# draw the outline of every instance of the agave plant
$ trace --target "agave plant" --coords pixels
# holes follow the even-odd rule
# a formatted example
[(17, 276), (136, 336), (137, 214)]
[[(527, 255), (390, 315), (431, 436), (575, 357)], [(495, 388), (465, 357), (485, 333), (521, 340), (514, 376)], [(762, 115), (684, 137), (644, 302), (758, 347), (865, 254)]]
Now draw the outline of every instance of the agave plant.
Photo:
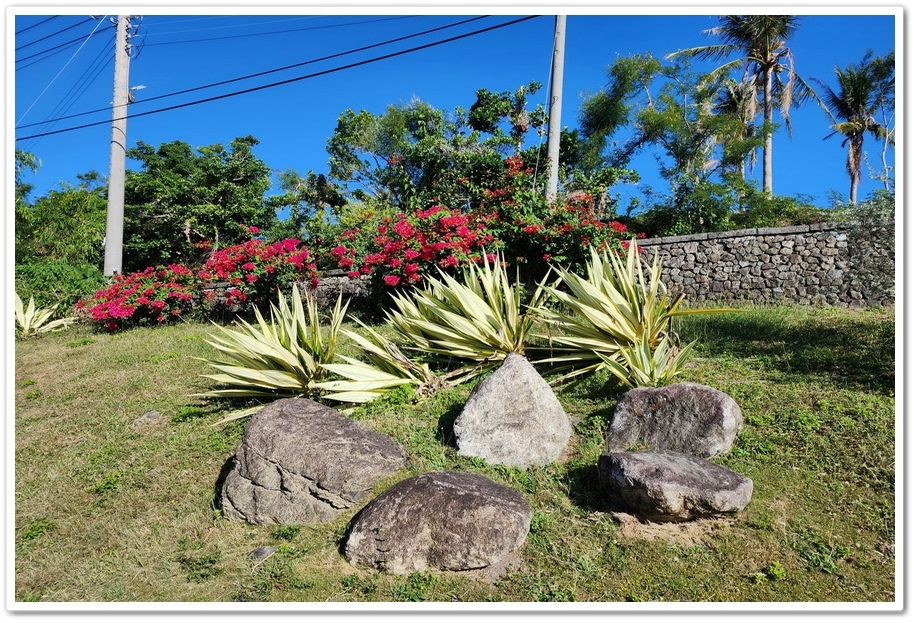
[(647, 337), (644, 335), (638, 344), (626, 345), (620, 349), (618, 358), (612, 358), (602, 353), (598, 353), (605, 367), (625, 385), (631, 387), (658, 387), (670, 384), (674, 381), (674, 377), (681, 372), (694, 345), (693, 342), (682, 348), (678, 348), (670, 336), (664, 336), (654, 349), (650, 347)]
[[(270, 399), (307, 396), (318, 399), (323, 391), (319, 386), (327, 374), (326, 364), (334, 358), (348, 304), (342, 304), (340, 295), (331, 314), (326, 333), (322, 328), (316, 300), (309, 295), (305, 308), (297, 286), (293, 285), (290, 302), (279, 291), (277, 305), (271, 304), (269, 321), (256, 309), (256, 325), (240, 320), (238, 329), (230, 329), (216, 325), (222, 335), (211, 334), (207, 342), (220, 353), (221, 357), (202, 360), (219, 373), (201, 375), (225, 386), (197, 395), (204, 397)], [(261, 407), (258, 406), (228, 415), (221, 423), (250, 415)]]
[(691, 345), (678, 352), (676, 336), (672, 328), (673, 318), (688, 314), (717, 313), (735, 310), (706, 308), (684, 309), (680, 307), (683, 297), (670, 298), (661, 277), (661, 268), (657, 256), (647, 271), (637, 254), (637, 247), (634, 239), (623, 257), (607, 247), (600, 250), (592, 248), (585, 279), (566, 269), (554, 267), (564, 287), (545, 287), (547, 291), (566, 308), (565, 312), (540, 307), (538, 314), (551, 328), (551, 335), (543, 336), (551, 342), (554, 355), (542, 362), (555, 364), (558, 371), (569, 371), (557, 381), (606, 367), (628, 384), (645, 382), (655, 384), (667, 382), (683, 365)]
[[(386, 318), (411, 349), (422, 353), (432, 361), (447, 367), (459, 361), (460, 367), (454, 372), (466, 380), (483, 374), (497, 367), (509, 353), (524, 353), (533, 333), (535, 318), (522, 304), (525, 288), (517, 281), (511, 282), (499, 254), (490, 259), (484, 259), (480, 265), (470, 263), (465, 267), (461, 281), (441, 271), (440, 278), (427, 277), (423, 288), (409, 294), (399, 293), (392, 296), (397, 309), (386, 313)], [(542, 280), (525, 307), (530, 309), (540, 307), (548, 295)]]
[(34, 297), (30, 297), (28, 305), (24, 306), (20, 296), (16, 292), (15, 297), (15, 320), (19, 336), (24, 338), (37, 334), (61, 330), (75, 322), (75, 318), (70, 317), (51, 320), (58, 305), (48, 307), (36, 308)]
[(343, 378), (323, 382), (317, 386), (326, 392), (323, 399), (356, 404), (369, 402), (400, 386), (411, 386), (419, 395), (427, 395), (458, 382), (448, 375), (438, 376), (429, 368), (428, 364), (416, 362), (405, 355), (396, 344), (355, 318), (355, 323), (361, 326), (367, 336), (352, 331), (342, 330), (343, 334), (356, 343), (366, 361), (341, 355), (346, 363), (324, 364), (325, 369)]

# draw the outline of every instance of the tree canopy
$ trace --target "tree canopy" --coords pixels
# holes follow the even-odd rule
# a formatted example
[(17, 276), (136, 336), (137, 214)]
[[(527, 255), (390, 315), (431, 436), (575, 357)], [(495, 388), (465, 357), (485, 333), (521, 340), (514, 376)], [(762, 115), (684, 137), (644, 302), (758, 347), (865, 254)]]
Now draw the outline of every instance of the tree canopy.
[(126, 153), (129, 158), (140, 162), (142, 169), (128, 171), (125, 182), (125, 205), (124, 272), (176, 262), (198, 263), (213, 246), (234, 244), (250, 236), (247, 227), (269, 228), (275, 218), (274, 209), (264, 197), (271, 185), (270, 168), (251, 152), (259, 141), (250, 135), (232, 140), (227, 147), (217, 144), (194, 149), (184, 141), (174, 141), (155, 147), (141, 141)]

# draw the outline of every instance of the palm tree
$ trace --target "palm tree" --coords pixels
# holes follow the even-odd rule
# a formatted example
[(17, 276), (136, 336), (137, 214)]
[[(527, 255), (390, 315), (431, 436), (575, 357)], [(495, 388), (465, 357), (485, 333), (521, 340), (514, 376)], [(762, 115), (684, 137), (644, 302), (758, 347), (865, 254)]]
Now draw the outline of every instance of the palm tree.
[(681, 56), (706, 60), (723, 60), (737, 53), (742, 57), (729, 61), (710, 73), (726, 72), (744, 66), (742, 81), (752, 84), (762, 101), (765, 137), (763, 149), (763, 187), (765, 192), (772, 193), (772, 126), (775, 101), (790, 132), (789, 107), (817, 95), (794, 70), (794, 58), (786, 42), (798, 27), (799, 20), (798, 16), (770, 15), (732, 15), (720, 17), (720, 26), (705, 30), (704, 34), (721, 37), (725, 43), (684, 49), (667, 55), (666, 60)]
[(848, 146), (846, 167), (850, 177), (850, 203), (855, 204), (857, 200), (857, 191), (860, 182), (864, 140), (865, 134), (871, 134), (874, 138), (890, 140), (893, 131), (875, 118), (878, 113), (894, 104), (894, 51), (885, 56), (873, 57), (870, 49), (860, 62), (849, 65), (846, 69), (834, 68), (839, 86), (838, 92), (822, 82), (817, 81), (825, 90), (825, 102), (831, 114), (833, 132), (824, 139), (841, 133), (844, 137), (843, 146)]

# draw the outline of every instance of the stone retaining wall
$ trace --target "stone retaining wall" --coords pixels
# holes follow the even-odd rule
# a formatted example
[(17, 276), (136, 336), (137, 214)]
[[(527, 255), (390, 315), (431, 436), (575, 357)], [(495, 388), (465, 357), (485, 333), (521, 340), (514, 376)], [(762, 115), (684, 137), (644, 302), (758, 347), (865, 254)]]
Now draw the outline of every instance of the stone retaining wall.
[(685, 300), (695, 303), (726, 301), (781, 302), (858, 308), (894, 305), (894, 223), (868, 228), (855, 224), (823, 223), (779, 228), (763, 228), (639, 240), (649, 262), (657, 254), (661, 259), (663, 280), (671, 292), (685, 294)]
[[(649, 262), (657, 254), (661, 259), (663, 280), (673, 294), (683, 293), (687, 301), (700, 304), (723, 301), (743, 301), (763, 303), (793, 302), (803, 304), (861, 308), (872, 306), (893, 306), (895, 301), (894, 258), (894, 224), (867, 227), (852, 223), (823, 223), (777, 228), (761, 228), (639, 240)], [(363, 304), (369, 293), (369, 278), (350, 279), (343, 271), (332, 271), (321, 275), (317, 295), (321, 305), (332, 306), (341, 290), (346, 297), (352, 297), (351, 307)]]

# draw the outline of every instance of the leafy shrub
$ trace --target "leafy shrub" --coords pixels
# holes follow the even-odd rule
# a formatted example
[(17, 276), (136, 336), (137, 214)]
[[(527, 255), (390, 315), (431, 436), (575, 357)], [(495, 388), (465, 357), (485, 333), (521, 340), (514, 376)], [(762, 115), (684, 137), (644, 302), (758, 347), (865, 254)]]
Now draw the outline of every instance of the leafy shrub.
[[(219, 283), (225, 284), (220, 288), (210, 287), (203, 292), (203, 304), (210, 311), (228, 310), (237, 311), (249, 304), (258, 305), (273, 299), (278, 290), (287, 289), (294, 281), (304, 282), (313, 287), (317, 285), (316, 266), (308, 250), (296, 239), (288, 239), (269, 244), (257, 237), (243, 243), (226, 247), (213, 251), (197, 274), (204, 283), (212, 286)], [(253, 234), (259, 233), (256, 228), (250, 228)]]
[(501, 256), (488, 257), (479, 265), (467, 263), (460, 281), (441, 271), (439, 278), (427, 277), (423, 288), (409, 294), (395, 293), (392, 298), (397, 309), (386, 313), (387, 319), (412, 350), (419, 351), (422, 356), (445, 366), (456, 360), (463, 362), (461, 369), (465, 380), (481, 375), (499, 366), (509, 353), (525, 354), (532, 332), (535, 318), (523, 308), (537, 309), (545, 302), (546, 290), (539, 286), (532, 295), (527, 305), (523, 305), (525, 285), (510, 280)]
[(15, 289), (24, 299), (33, 297), (38, 307), (56, 307), (55, 316), (68, 315), (78, 300), (97, 291), (106, 284), (107, 280), (99, 268), (92, 265), (73, 265), (61, 262), (38, 262), (27, 264), (16, 264), (15, 269)]
[(556, 364), (557, 370), (568, 370), (565, 378), (606, 368), (627, 385), (666, 384), (681, 369), (686, 357), (678, 354), (677, 336), (672, 327), (672, 319), (685, 314), (712, 313), (733, 310), (699, 309), (680, 309), (683, 295), (671, 300), (661, 279), (661, 268), (657, 256), (646, 274), (634, 239), (628, 246), (625, 260), (610, 248), (590, 249), (591, 259), (584, 278), (564, 268), (555, 268), (563, 287), (546, 287), (547, 291), (566, 309), (558, 311), (541, 306), (537, 313), (552, 329), (548, 338), (556, 355), (542, 361)]
[[(503, 177), (495, 182), (493, 187), (483, 192), (484, 199), (479, 209), (491, 215), (487, 230), (496, 242), (495, 246), (503, 250), (506, 260), (518, 267), (523, 279), (529, 283), (540, 280), (546, 272), (544, 263), (551, 261), (565, 265), (577, 271), (588, 261), (588, 245), (620, 247), (620, 242), (630, 236), (625, 225), (616, 219), (604, 204), (607, 200), (588, 192), (575, 192), (548, 202), (531, 166), (527, 166), (521, 157), (513, 156), (506, 159)], [(608, 169), (605, 182), (613, 184), (618, 176), (626, 177), (626, 171)]]
[(731, 214), (729, 218), (730, 229), (738, 229), (764, 227), (778, 227), (817, 223), (834, 220), (837, 213), (833, 210), (825, 210), (814, 207), (803, 197), (793, 198), (776, 195), (769, 195), (758, 190), (754, 190), (745, 196), (744, 201), (745, 209)]
[[(328, 373), (324, 364), (330, 363), (334, 358), (347, 305), (339, 298), (331, 315), (327, 332), (322, 329), (316, 301), (311, 296), (305, 309), (298, 287), (293, 285), (291, 298), (288, 303), (282, 293), (278, 293), (278, 304), (271, 304), (269, 322), (255, 307), (256, 325), (241, 321), (239, 330), (217, 326), (222, 335), (211, 334), (209, 342), (220, 354), (214, 359), (202, 359), (219, 373), (202, 375), (224, 386), (199, 395), (203, 397), (228, 398), (248, 398), (272, 400), (305, 396), (318, 399), (323, 391), (319, 385)], [(256, 407), (224, 418), (223, 422), (243, 417), (260, 408)]]
[(77, 314), (88, 316), (90, 320), (110, 331), (117, 331), (132, 326), (164, 324), (187, 316), (195, 310), (198, 281), (193, 271), (180, 265), (174, 264), (164, 267), (150, 267), (143, 271), (125, 275), (119, 274), (113, 276), (111, 285), (95, 293), (90, 299), (79, 301), (76, 306)]
[[(486, 256), (480, 265), (470, 262), (465, 265), (461, 281), (439, 270), (439, 278), (427, 276), (422, 288), (391, 294), (396, 309), (386, 312), (384, 320), (394, 328), (405, 349), (417, 353), (419, 361), (411, 360), (393, 343), (367, 327), (368, 337), (346, 332), (362, 350), (366, 362), (344, 356), (346, 363), (325, 366), (344, 379), (326, 382), (323, 387), (331, 392), (326, 397), (337, 401), (358, 403), (367, 402), (401, 386), (411, 386), (422, 395), (475, 378), (498, 367), (509, 353), (525, 353), (535, 320), (523, 307), (524, 285), (510, 280), (501, 256)], [(544, 301), (547, 293), (539, 286), (531, 296), (527, 307), (539, 307)], [(438, 375), (431, 370), (431, 364), (443, 372)]]
[(18, 336), (23, 338), (38, 334), (62, 329), (68, 326), (73, 322), (75, 318), (64, 318), (53, 320), (54, 307), (46, 308), (36, 308), (34, 299), (30, 297), (28, 306), (24, 306), (20, 296), (16, 292), (15, 299), (15, 314), (16, 328)]
[(494, 237), (484, 232), (488, 221), (487, 217), (474, 217), (440, 205), (434, 205), (429, 208), (408, 213), (399, 213), (393, 217), (384, 217), (378, 226), (368, 252), (361, 258), (357, 257), (357, 245), (348, 245), (346, 238), (356, 237), (352, 230), (343, 233), (341, 243), (331, 250), (339, 267), (347, 271), (352, 278), (362, 274), (373, 274), (386, 286), (390, 288), (419, 282), (436, 267), (447, 269), (461, 265), (470, 260), (479, 260), (482, 247), (492, 242)]
[(343, 378), (323, 382), (318, 386), (327, 393), (322, 396), (327, 400), (356, 404), (369, 402), (385, 396), (390, 397), (399, 390), (408, 388), (421, 395), (430, 394), (448, 384), (448, 377), (439, 377), (430, 369), (428, 364), (415, 361), (406, 356), (396, 344), (359, 320), (355, 320), (365, 332), (365, 336), (355, 332), (342, 330), (343, 334), (353, 341), (360, 351), (363, 360), (345, 356), (340, 357), (345, 363), (324, 364), (325, 369)]

